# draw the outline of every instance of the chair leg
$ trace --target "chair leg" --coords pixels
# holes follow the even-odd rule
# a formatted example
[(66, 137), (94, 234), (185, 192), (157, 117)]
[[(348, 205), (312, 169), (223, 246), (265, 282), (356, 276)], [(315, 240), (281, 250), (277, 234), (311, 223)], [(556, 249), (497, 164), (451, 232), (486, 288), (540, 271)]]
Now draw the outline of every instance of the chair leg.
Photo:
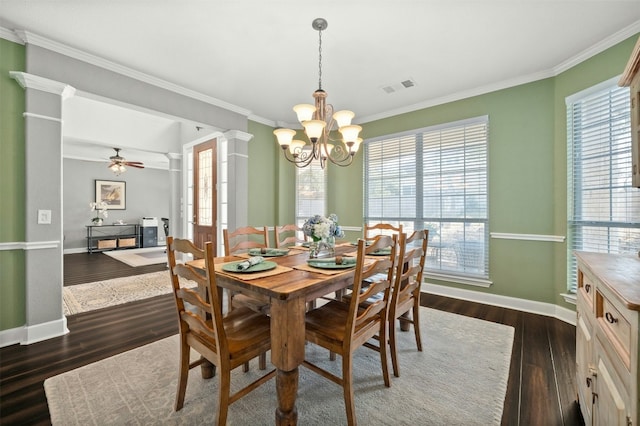
[(181, 335), (180, 351), (179, 372), (176, 395), (175, 405), (174, 407), (176, 412), (182, 409), (184, 402), (186, 388), (189, 371), (190, 355), (190, 347), (186, 344)]
[(380, 341), (379, 350), (381, 358), (381, 364), (383, 375), (384, 382), (386, 387), (390, 387), (391, 385), (390, 375), (388, 367), (388, 362), (387, 353), (388, 346), (386, 343), (388, 342), (387, 331), (388, 327), (387, 320), (385, 317), (384, 321), (381, 321), (380, 328)]
[(330, 350), (329, 358), (331, 361), (335, 361), (336, 359), (336, 353), (335, 353), (331, 351)]
[(419, 303), (419, 299), (414, 297), (413, 314), (413, 323), (416, 340), (417, 347), (418, 351), (422, 351), (421, 333), (420, 328), (420, 321), (419, 312), (420, 308)]
[(391, 316), (389, 322), (389, 343), (392, 363), (393, 371), (395, 377), (400, 377), (397, 349), (396, 332), (396, 320), (395, 316)]
[(355, 410), (354, 393), (352, 383), (353, 385), (352, 368), (352, 360), (353, 356), (350, 352), (349, 354), (345, 354), (342, 358), (342, 376), (344, 399), (346, 410), (346, 415), (349, 426), (354, 426), (357, 424)]
[(218, 374), (218, 382), (219, 386), (218, 391), (218, 405), (216, 413), (216, 425), (226, 425), (229, 404), (230, 396), (230, 392), (231, 372), (229, 368), (220, 368), (220, 374)]
[(248, 372), (249, 370), (249, 362), (245, 362), (243, 365), (243, 369), (242, 367), (244, 373)]
[(259, 355), (259, 369), (262, 370), (266, 370), (266, 353), (263, 353)]

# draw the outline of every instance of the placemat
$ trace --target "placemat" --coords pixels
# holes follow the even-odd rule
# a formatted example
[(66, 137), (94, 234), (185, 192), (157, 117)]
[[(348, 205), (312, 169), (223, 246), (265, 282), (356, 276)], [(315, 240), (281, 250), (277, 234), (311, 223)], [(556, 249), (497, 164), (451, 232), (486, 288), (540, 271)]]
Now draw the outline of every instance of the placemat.
[[(223, 270), (222, 267), (226, 264), (214, 264), (216, 274), (217, 273), (226, 275), (246, 281), (276, 275), (287, 272), (293, 269), (288, 267), (278, 265), (273, 269), (267, 271), (251, 273), (231, 273)], [(226, 262), (229, 263), (236, 263), (234, 262)]]
[(305, 263), (305, 264), (296, 265), (292, 268), (296, 269), (301, 270), (328, 275), (335, 275), (351, 271), (355, 269), (355, 264), (353, 268), (345, 269), (326, 269), (316, 268), (312, 267)]

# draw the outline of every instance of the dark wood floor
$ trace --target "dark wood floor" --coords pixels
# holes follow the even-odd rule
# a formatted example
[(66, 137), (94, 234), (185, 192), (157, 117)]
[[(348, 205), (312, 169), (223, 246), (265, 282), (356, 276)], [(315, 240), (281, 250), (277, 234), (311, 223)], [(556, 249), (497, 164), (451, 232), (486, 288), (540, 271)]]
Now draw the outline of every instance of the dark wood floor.
[(166, 269), (166, 264), (159, 264), (137, 267), (132, 267), (101, 253), (86, 253), (81, 253), (64, 255), (64, 286), (67, 286), (110, 279), (161, 271)]
[[(172, 296), (164, 295), (115, 307), (68, 316), (70, 334), (27, 346), (15, 345), (0, 349), (0, 425), (50, 425), (49, 413), (43, 383), (47, 378), (178, 333)], [(584, 425), (575, 400), (575, 327), (555, 319), (513, 310), (431, 295), (423, 295), (422, 305), (432, 308), (513, 326), (515, 331), (509, 378), (502, 421), (502, 425)], [(88, 274), (101, 280), (115, 277), (107, 272), (110, 258), (97, 254), (65, 255), (65, 284), (86, 281), (76, 275)]]

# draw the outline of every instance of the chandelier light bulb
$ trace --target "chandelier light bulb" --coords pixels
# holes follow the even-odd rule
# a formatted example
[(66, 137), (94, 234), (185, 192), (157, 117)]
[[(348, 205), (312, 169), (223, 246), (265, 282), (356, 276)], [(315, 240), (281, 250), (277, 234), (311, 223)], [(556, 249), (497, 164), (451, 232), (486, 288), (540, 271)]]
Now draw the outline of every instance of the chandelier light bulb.
[(285, 150), (291, 143), (296, 133), (293, 129), (281, 128), (273, 131), (277, 138), (279, 145)]
[(345, 143), (350, 142), (355, 142), (358, 138), (359, 133), (362, 129), (362, 127), (357, 125), (350, 125), (342, 127), (339, 130), (343, 137)]
[(341, 127), (347, 126), (351, 124), (351, 121), (355, 115), (352, 111), (346, 110), (340, 110), (342, 111), (338, 111), (333, 114), (333, 119), (336, 121), (338, 128), (343, 128)]
[(314, 143), (322, 136), (324, 129), (326, 125), (326, 122), (319, 120), (309, 120), (301, 122), (305, 130), (305, 131), (310, 140)]
[(317, 109), (314, 105), (308, 104), (298, 104), (293, 107), (293, 110), (296, 112), (298, 121), (301, 123), (307, 121), (312, 120), (314, 114)]

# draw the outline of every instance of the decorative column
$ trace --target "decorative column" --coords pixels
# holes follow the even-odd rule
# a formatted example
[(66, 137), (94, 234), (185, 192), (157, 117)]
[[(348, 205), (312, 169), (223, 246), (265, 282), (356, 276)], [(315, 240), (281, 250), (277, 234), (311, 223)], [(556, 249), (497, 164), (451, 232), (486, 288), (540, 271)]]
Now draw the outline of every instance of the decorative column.
[(228, 142), (228, 186), (227, 190), (228, 196), (228, 220), (227, 225), (231, 230), (248, 225), (248, 187), (249, 183), (248, 178), (248, 142), (254, 137), (251, 134), (237, 130), (234, 130), (223, 133)]
[[(185, 235), (182, 230), (183, 216), (183, 211), (184, 203), (182, 202), (181, 191), (181, 176), (183, 165), (183, 156), (178, 153), (167, 153), (166, 155), (169, 160), (169, 195), (168, 199), (169, 205), (169, 216), (170, 220), (169, 225), (169, 235), (174, 236), (181, 236)], [(187, 198), (187, 193), (183, 195)]]
[(26, 322), (21, 344), (29, 344), (68, 333), (62, 306), (63, 266), (63, 251), (62, 246), (63, 234), (62, 187), (62, 104), (65, 99), (75, 94), (75, 89), (69, 85), (23, 72), (11, 72), (10, 76), (16, 80), (25, 90), (26, 107), (25, 118), (25, 206), (26, 210), (25, 225), (25, 258)]

